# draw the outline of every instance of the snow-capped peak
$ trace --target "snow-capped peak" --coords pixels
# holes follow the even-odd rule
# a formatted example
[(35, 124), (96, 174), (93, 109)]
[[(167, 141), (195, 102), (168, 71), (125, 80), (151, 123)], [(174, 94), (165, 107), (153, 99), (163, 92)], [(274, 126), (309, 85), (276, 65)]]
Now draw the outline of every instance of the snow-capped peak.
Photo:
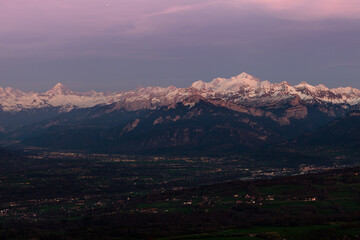
[(260, 80), (249, 74), (245, 72), (242, 73), (234, 77), (232, 77), (230, 78), (230, 82), (235, 85), (236, 84), (242, 85), (244, 86), (257, 87), (259, 86)]
[(327, 91), (330, 89), (328, 88), (324, 85), (322, 84), (320, 84), (315, 87), (322, 91)]
[(192, 84), (192, 87), (201, 90), (210, 90), (216, 92), (238, 92), (242, 90), (247, 90), (257, 88), (260, 84), (260, 80), (247, 73), (244, 72), (228, 79), (224, 78), (216, 78), (211, 81), (212, 82), (207, 83), (202, 81), (198, 81)]
[(313, 93), (314, 93), (321, 89), (319, 89), (316, 87), (309, 84), (304, 81), (299, 84), (295, 86), (295, 89), (302, 91), (305, 90), (310, 92)]
[(311, 102), (315, 101), (319, 101), (336, 104), (347, 104), (354, 105), (360, 103), (360, 91), (357, 89), (348, 87), (344, 88), (329, 89), (325, 85), (321, 84), (313, 86), (304, 81), (297, 85), (291, 86), (288, 82), (284, 81), (279, 83), (271, 83), (268, 81), (262, 81), (244, 72), (228, 79), (224, 78), (217, 78), (209, 82), (198, 81), (193, 83), (191, 87), (203, 91), (202, 96), (207, 97), (219, 97), (223, 96), (227, 100), (231, 95), (231, 99), (237, 99), (237, 102), (262, 101), (263, 97), (267, 98), (266, 101), (273, 100), (270, 101), (277, 101), (281, 98), (288, 98), (296, 95), (300, 97), (302, 100)]
[(72, 93), (72, 91), (66, 88), (63, 84), (59, 83), (57, 83), (54, 87), (45, 93), (47, 95), (71, 95)]
[(6, 95), (12, 97), (19, 97), (23, 95), (24, 93), (21, 91), (10, 87), (6, 87), (5, 89), (1, 87), (0, 88), (0, 95)]
[(259, 81), (261, 80), (245, 72), (242, 72), (242, 73), (236, 76), (230, 78), (233, 79), (239, 79), (243, 80), (246, 79), (257, 82), (261, 82)]
[(330, 89), (325, 86), (326, 85), (320, 84), (316, 86), (311, 85), (304, 81), (294, 87), (297, 89), (305, 89), (311, 92), (324, 91), (329, 91)]

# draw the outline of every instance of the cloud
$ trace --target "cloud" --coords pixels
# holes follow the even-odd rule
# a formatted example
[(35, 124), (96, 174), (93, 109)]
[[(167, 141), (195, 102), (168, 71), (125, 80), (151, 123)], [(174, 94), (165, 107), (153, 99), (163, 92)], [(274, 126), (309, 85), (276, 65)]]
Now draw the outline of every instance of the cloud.
[[(356, 0), (290, 0), (251, 0), (252, 4), (263, 11), (264, 13), (273, 15), (275, 17), (286, 19), (302, 21), (322, 20), (327, 19), (360, 19), (360, 1)], [(242, 6), (246, 3), (248, 3), (251, 1), (243, 0), (229, 0), (229, 3), (238, 6)]]
[[(189, 12), (193, 11), (194, 12), (213, 5), (219, 4), (219, 1), (210, 1), (208, 0), (201, 3), (197, 2), (197, 3), (190, 2), (186, 3), (182, 3), (182, 5), (172, 5), (168, 7), (164, 8), (159, 8), (157, 11), (149, 13), (139, 17), (133, 21), (133, 28), (126, 32), (128, 35), (144, 34), (155, 30), (159, 25), (166, 25), (166, 21), (156, 21), (159, 19), (166, 19), (174, 15), (180, 15), (185, 12)], [(194, 15), (197, 16), (196, 12)], [(161, 24), (156, 23), (161, 22)]]
[[(118, 52), (131, 54), (130, 48), (157, 50), (161, 46), (175, 45), (179, 46), (194, 45), (218, 45), (245, 42), (251, 36), (243, 36), (239, 39), (239, 31), (245, 31), (251, 35), (251, 31), (256, 31), (260, 21), (283, 19), (301, 23), (329, 19), (360, 19), (360, 0), (354, 0), (228, 0), (116, 0), (1, 0), (0, 5), (0, 53), (16, 56), (25, 52), (29, 54), (33, 51), (37, 54), (43, 52), (55, 56), (61, 51), (65, 54), (83, 54), (84, 52), (114, 54)], [(269, 24), (269, 28), (278, 28), (279, 26)], [(314, 27), (307, 24), (304, 28)], [(297, 24), (297, 28), (303, 27)]]
[[(134, 27), (126, 32), (132, 35), (148, 33), (172, 23), (166, 21), (174, 15), (179, 15), (179, 22), (181, 14), (188, 16), (187, 12), (192, 12), (192, 18), (200, 18), (206, 16), (206, 8), (210, 12), (210, 7), (213, 6), (218, 6), (219, 11), (210, 13), (215, 14), (220, 18), (227, 17), (228, 12), (237, 10), (239, 15), (243, 15), (247, 16), (252, 14), (260, 16), (267, 16), (275, 19), (279, 19), (303, 22), (319, 21), (323, 21), (331, 19), (349, 19), (356, 20), (360, 19), (360, 0), (349, 0), (345, 1), (341, 0), (261, 0), (205, 0), (207, 1), (188, 2), (183, 0), (183, 4), (177, 5), (179, 1), (174, 1), (172, 5), (165, 7), (161, 7), (161, 3), (157, 11), (140, 16), (132, 21)], [(154, 0), (159, 3), (163, 1), (160, 0)]]

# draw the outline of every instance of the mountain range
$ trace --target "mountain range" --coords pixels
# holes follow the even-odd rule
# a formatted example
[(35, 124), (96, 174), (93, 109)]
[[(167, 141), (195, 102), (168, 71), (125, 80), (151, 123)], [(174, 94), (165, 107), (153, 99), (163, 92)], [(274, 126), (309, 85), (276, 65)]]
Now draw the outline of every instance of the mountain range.
[(211, 100), (219, 99), (239, 105), (266, 106), (297, 97), (302, 100), (309, 103), (326, 103), (342, 105), (343, 107), (356, 105), (360, 103), (360, 90), (350, 87), (330, 89), (323, 85), (313, 86), (303, 82), (295, 86), (292, 86), (286, 82), (276, 83), (273, 84), (267, 81), (262, 81), (246, 73), (242, 73), (239, 75), (228, 79), (222, 78), (217, 78), (209, 82), (197, 81), (187, 88), (177, 88), (173, 86), (167, 87), (140, 87), (133, 91), (123, 92), (97, 92), (93, 91), (83, 92), (79, 92), (70, 90), (60, 83), (56, 84), (53, 88), (44, 93), (26, 92), (11, 88), (5, 88), (0, 87), (0, 106), (2, 111), (11, 112), (17, 112), (25, 110), (53, 107), (59, 108), (60, 111), (70, 111), (75, 108), (87, 108), (99, 105), (110, 105), (116, 102), (118, 107), (122, 107), (128, 110), (151, 109), (163, 106), (168, 106), (185, 100), (191, 97), (196, 96)]
[(1, 138), (4, 143), (15, 142), (21, 146), (32, 146), (66, 150), (78, 150), (102, 152), (136, 153), (145, 152), (153, 153), (160, 152), (207, 152), (211, 151), (234, 152), (260, 148), (297, 138), (306, 139), (305, 135), (324, 128), (333, 121), (344, 118), (360, 109), (360, 90), (350, 87), (330, 89), (323, 85), (313, 86), (303, 82), (293, 87), (286, 82), (274, 83), (260, 80), (246, 73), (230, 78), (216, 78), (210, 82), (196, 81), (189, 88), (163, 87), (139, 87), (135, 90), (126, 92), (78, 92), (70, 90), (59, 83), (46, 93), (24, 92), (10, 88), (0, 88), (0, 124)]

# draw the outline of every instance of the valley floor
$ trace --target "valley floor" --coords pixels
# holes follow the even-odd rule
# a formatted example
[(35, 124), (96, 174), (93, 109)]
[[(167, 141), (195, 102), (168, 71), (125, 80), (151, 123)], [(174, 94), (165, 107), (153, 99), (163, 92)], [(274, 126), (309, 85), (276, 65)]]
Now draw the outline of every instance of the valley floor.
[(360, 168), (336, 163), (329, 165), (306, 165), (282, 167), (266, 166), (261, 162), (252, 161), (249, 156), (220, 158), (202, 157), (190, 158), (152, 157), (50, 152), (45, 152), (30, 155), (23, 159), (7, 161), (8, 165), (1, 167), (0, 192), (0, 239), (7, 239), (359, 239), (360, 231)]

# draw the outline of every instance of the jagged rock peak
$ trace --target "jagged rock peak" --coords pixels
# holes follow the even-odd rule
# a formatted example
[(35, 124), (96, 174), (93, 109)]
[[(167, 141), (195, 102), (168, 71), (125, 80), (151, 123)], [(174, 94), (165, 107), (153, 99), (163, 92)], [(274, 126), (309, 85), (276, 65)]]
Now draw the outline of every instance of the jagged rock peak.
[(46, 92), (46, 94), (59, 95), (68, 95), (72, 93), (72, 91), (67, 88), (61, 83), (57, 83), (53, 88)]
[(54, 90), (58, 90), (61, 89), (59, 90), (67, 89), (63, 84), (59, 82), (60, 83), (58, 83), (51, 89)]

